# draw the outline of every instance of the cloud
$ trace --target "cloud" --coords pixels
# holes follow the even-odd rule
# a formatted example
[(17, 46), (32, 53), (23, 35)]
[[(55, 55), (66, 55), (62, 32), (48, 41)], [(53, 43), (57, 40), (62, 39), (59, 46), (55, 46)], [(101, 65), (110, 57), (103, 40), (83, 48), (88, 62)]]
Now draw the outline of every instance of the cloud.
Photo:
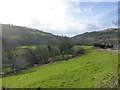
[[(31, 26), (39, 29), (40, 28), (45, 31), (47, 32), (51, 31), (50, 32), (55, 34), (58, 35), (70, 36), (71, 37), (76, 35), (81, 34), (85, 32), (95, 31), (96, 30), (100, 30), (108, 27), (110, 26), (106, 24), (101, 22), (91, 22), (93, 23), (86, 21), (75, 21), (72, 19), (70, 19), (68, 23), (65, 23), (63, 24), (59, 27), (54, 27), (54, 25), (50, 24), (52, 25), (48, 24), (43, 24), (37, 21), (37, 20), (31, 22), (33, 22), (32, 25), (34, 26)], [(35, 26), (36, 25), (38, 26)]]
[(81, 9), (79, 8), (78, 8), (74, 9), (75, 14), (76, 13), (80, 13), (79, 14), (81, 13)]
[(9, 23), (17, 25), (30, 27), (34, 28), (48, 32), (58, 35), (63, 35), (72, 36), (88, 31), (101, 29), (107, 27), (108, 27), (108, 25), (97, 19), (101, 19), (108, 14), (114, 10), (116, 9), (111, 9), (98, 15), (98, 13), (93, 12), (93, 9), (99, 4), (97, 3), (83, 8), (80, 3), (82, 2), (77, 2), (75, 1), (71, 2), (56, 0), (16, 0), (1, 0), (0, 11), (1, 11), (1, 15), (0, 19), (1, 23)]
[(119, 0), (63, 0), (67, 2), (69, 1), (70, 3), (70, 1), (75, 2), (119, 2)]

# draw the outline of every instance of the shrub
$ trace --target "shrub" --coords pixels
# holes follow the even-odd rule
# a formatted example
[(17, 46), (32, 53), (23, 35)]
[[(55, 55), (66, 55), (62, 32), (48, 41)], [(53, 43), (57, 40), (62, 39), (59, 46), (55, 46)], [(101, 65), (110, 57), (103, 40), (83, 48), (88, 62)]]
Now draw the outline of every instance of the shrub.
[(84, 48), (83, 48), (79, 46), (75, 46), (70, 49), (70, 53), (76, 56), (77, 55), (79, 55), (85, 53), (85, 52)]
[(62, 55), (57, 55), (59, 56), (55, 56), (55, 61), (60, 61), (64, 58), (63, 57)]

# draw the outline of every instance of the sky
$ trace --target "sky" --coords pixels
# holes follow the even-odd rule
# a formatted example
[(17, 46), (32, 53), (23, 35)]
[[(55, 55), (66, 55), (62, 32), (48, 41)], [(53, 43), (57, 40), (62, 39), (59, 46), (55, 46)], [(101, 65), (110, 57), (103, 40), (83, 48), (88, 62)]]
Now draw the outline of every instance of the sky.
[(88, 32), (101, 30), (109, 28), (116, 28), (117, 26), (112, 23), (115, 21), (117, 21), (118, 17), (118, 3), (111, 0), (112, 2), (103, 2), (99, 0), (92, 0), (91, 2), (85, 1), (87, 2), (83, 2), (79, 0), (75, 1), (75, 0), (66, 1), (60, 0), (0, 0), (0, 23), (5, 24), (11, 24), (20, 26), (24, 26), (38, 29), (43, 31), (46, 32), (52, 33), (56, 35), (60, 35), (72, 37), (73, 36), (84, 33), (84, 32)]

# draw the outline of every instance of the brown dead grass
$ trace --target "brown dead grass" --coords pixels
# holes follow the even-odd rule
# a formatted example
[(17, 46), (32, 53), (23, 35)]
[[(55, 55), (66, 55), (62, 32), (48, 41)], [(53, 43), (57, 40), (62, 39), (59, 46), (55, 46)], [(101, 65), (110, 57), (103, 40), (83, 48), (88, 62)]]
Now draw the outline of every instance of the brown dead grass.
[(118, 54), (118, 50), (105, 49), (95, 49), (93, 50), (98, 51), (103, 53), (107, 53)]

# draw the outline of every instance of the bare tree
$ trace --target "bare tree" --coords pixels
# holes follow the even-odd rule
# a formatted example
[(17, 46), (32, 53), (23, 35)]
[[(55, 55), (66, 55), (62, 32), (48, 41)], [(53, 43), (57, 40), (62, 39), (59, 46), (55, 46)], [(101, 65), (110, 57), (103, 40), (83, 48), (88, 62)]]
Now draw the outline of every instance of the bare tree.
[(113, 21), (114, 26), (115, 25), (118, 25), (118, 21)]
[(118, 18), (118, 20), (111, 22), (115, 25), (118, 26), (119, 29), (120, 25), (120, 20)]
[(16, 63), (15, 65), (17, 54), (18, 56), (17, 49), (15, 48), (11, 48), (13, 49), (9, 49), (5, 50), (5, 54), (4, 54), (6, 58), (10, 65), (12, 71), (13, 73), (16, 65)]

